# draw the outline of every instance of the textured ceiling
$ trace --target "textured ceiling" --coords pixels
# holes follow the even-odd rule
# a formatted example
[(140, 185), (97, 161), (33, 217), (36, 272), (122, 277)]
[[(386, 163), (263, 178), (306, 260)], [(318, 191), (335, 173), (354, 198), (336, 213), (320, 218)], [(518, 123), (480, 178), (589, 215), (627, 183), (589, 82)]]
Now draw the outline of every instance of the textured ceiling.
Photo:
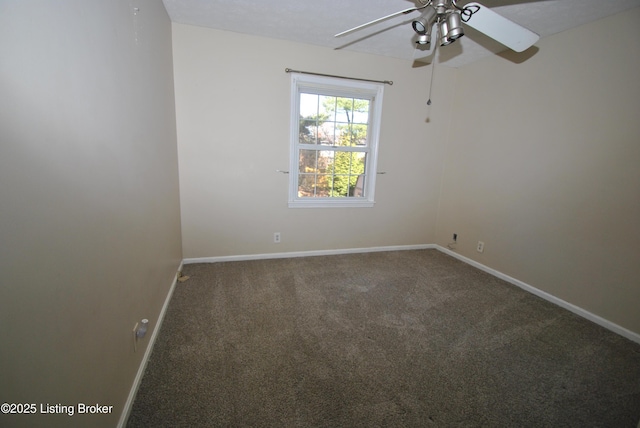
[[(411, 22), (420, 12), (399, 16), (340, 38), (333, 38), (334, 34), (389, 14), (419, 5), (419, 3), (409, 0), (228, 0), (163, 0), (170, 18), (174, 22), (334, 48), (412, 60), (422, 55), (415, 53)], [(640, 0), (483, 0), (479, 2), (509, 19), (545, 37), (598, 19), (640, 6)], [(439, 49), (437, 62), (452, 67), (457, 67), (465, 65), (506, 49), (505, 47), (474, 30), (466, 26), (466, 35), (451, 45)], [(458, 5), (463, 5), (469, 1), (459, 0)]]

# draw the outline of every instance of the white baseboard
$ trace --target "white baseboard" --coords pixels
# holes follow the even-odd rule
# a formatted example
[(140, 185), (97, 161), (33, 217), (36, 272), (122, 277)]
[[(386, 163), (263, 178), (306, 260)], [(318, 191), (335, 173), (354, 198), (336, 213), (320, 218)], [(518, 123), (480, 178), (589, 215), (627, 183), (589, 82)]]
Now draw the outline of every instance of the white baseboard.
[(361, 253), (391, 251), (426, 249), (435, 249), (437, 245), (431, 244), (421, 244), (419, 245), (412, 245), (390, 246), (362, 248), (343, 249), (321, 250), (277, 253), (271, 253), (247, 255), (242, 255), (196, 258), (188, 258), (183, 260), (183, 264), (206, 263), (212, 263), (234, 261), (261, 260), (265, 259), (288, 258), (333, 255)]
[(149, 342), (136, 375), (128, 397), (126, 401), (117, 426), (119, 428), (124, 428), (127, 422), (140, 384), (143, 376), (157, 336), (160, 330), (165, 314), (178, 280), (178, 276), (182, 269), (184, 262), (181, 262), (174, 278), (171, 286), (157, 320), (153, 332), (149, 338)]
[(459, 254), (446, 248), (437, 245), (433, 246), (440, 251), (460, 260), (522, 289), (546, 300), (572, 312), (609, 330), (637, 343), (640, 343), (640, 334), (636, 333), (607, 320), (579, 307), (512, 277)]

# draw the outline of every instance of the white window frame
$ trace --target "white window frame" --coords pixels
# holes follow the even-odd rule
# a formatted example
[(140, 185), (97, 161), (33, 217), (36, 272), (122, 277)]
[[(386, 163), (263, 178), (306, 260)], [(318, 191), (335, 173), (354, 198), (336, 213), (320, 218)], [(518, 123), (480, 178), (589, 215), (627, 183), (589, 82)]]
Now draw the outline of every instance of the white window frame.
[[(377, 162), (384, 87), (384, 83), (367, 82), (338, 78), (293, 73), (291, 80), (291, 126), (290, 147), (289, 194), (288, 207), (293, 208), (357, 207), (373, 207), (375, 203), (375, 185), (377, 173)], [(366, 152), (364, 188), (364, 197), (298, 197), (299, 167), (299, 149), (304, 146), (299, 144), (299, 128), (300, 96), (301, 92), (343, 97), (363, 98), (371, 100), (369, 113), (368, 140), (365, 148), (357, 148), (356, 152)]]

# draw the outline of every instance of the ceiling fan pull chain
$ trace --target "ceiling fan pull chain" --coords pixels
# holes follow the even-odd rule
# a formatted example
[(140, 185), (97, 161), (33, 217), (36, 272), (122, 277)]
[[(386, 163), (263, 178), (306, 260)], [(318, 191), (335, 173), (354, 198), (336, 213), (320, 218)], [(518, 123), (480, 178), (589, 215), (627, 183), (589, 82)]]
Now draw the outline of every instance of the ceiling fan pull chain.
[(430, 106), (432, 102), (431, 99), (431, 91), (433, 83), (433, 77), (435, 73), (435, 57), (431, 64), (432, 66), (432, 70), (430, 83), (429, 90), (429, 97), (427, 103), (428, 106)]
[[(436, 55), (437, 51), (438, 44), (437, 43), (434, 45), (433, 58), (431, 64), (432, 70), (430, 80), (429, 89), (429, 93), (428, 97), (427, 106), (430, 106), (432, 102), (431, 99), (431, 93), (433, 84), (433, 80), (435, 72)], [(438, 33), (436, 29), (435, 37), (437, 40)]]

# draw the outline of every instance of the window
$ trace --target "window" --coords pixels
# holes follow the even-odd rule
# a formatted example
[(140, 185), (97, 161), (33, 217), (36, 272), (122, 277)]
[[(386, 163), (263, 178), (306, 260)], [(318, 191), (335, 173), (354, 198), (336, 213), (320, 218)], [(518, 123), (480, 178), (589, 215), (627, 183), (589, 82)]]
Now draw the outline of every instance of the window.
[(383, 84), (372, 83), (326, 77), (292, 74), (291, 127), (291, 154), (289, 196), (289, 207), (371, 207), (374, 203), (374, 198), (379, 130), (383, 91)]

